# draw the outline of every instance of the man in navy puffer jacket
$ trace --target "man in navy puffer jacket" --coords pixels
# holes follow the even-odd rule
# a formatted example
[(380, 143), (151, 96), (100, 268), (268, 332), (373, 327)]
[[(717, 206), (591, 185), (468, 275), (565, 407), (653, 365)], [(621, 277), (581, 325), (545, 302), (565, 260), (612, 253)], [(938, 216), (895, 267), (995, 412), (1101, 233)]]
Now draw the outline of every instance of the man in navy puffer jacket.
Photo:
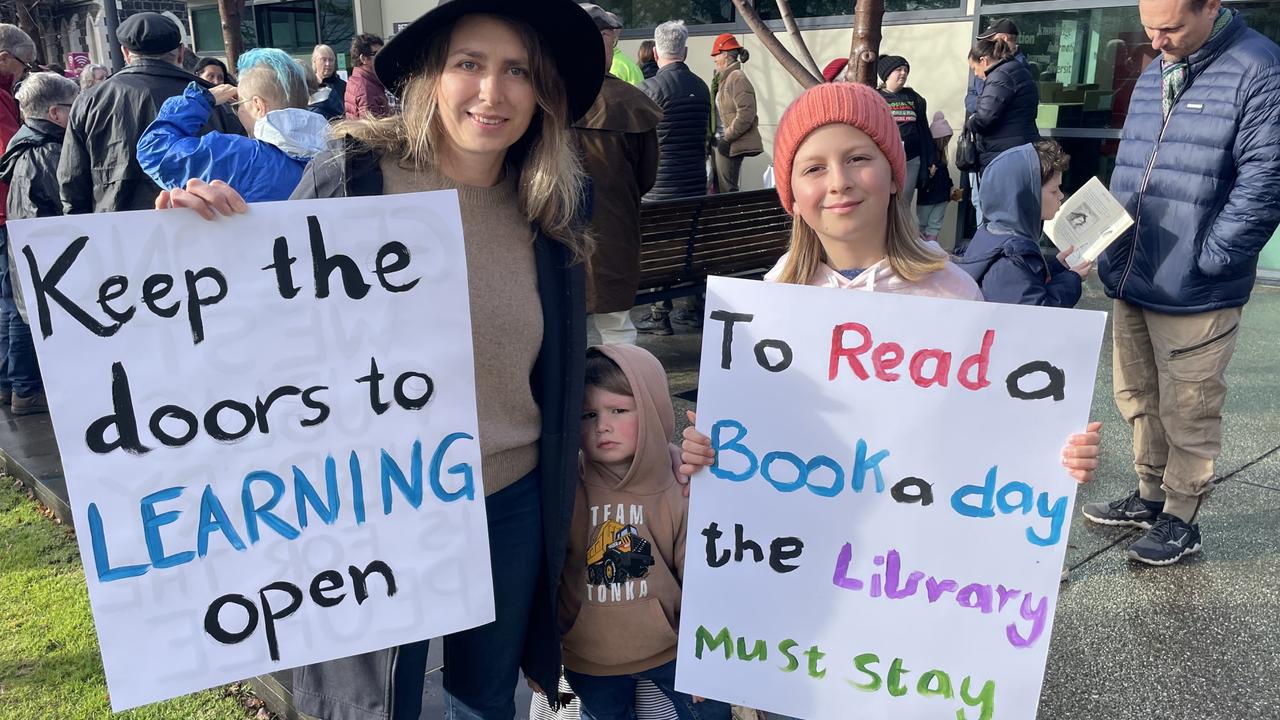
[(1225, 371), (1234, 350), (1242, 306), (1248, 301), (1255, 277), (1258, 254), (1280, 222), (1280, 47), (1248, 27), (1236, 11), (1220, 8), (1220, 0), (1140, 0), (1139, 12), (1153, 47), (1164, 54), (1138, 80), (1131, 101), (1111, 185), (1112, 192), (1135, 219), (1133, 228), (1100, 257), (1099, 274), (1113, 303), (1114, 392), (1118, 408), (1133, 428), (1138, 491), (1112, 503), (1091, 503), (1082, 512), (1096, 523), (1149, 527), (1148, 534), (1129, 547), (1129, 558), (1154, 565), (1169, 565), (1202, 547), (1197, 515), (1212, 486), (1214, 462), (1221, 449), (1221, 410), (1226, 396)]

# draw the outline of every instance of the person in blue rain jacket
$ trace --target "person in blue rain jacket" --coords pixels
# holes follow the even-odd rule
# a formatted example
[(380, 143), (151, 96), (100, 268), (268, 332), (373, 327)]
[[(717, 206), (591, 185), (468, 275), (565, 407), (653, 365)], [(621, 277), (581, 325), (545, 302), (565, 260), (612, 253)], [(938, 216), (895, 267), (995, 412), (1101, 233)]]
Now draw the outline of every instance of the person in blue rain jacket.
[[(221, 85), (208, 90), (196, 83), (189, 84), (182, 95), (167, 99), (138, 143), (137, 158), (144, 171), (165, 190), (183, 186), (191, 177), (207, 181), (222, 180), (236, 190), (247, 202), (286, 200), (295, 189), (308, 162), (325, 149), (330, 127), (323, 117), (307, 110), (308, 96), (302, 66), (278, 49), (253, 49), (241, 56), (237, 65), (239, 87)], [(251, 137), (214, 132), (198, 135), (216, 106), (230, 102)]]

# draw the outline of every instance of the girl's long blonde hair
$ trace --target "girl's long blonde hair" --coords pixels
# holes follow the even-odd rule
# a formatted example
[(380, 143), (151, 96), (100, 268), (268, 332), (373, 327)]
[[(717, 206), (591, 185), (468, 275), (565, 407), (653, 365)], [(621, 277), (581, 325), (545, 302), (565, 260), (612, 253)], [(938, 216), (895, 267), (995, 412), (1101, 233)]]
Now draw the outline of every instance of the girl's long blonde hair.
[[(521, 212), (547, 234), (567, 246), (579, 261), (589, 253), (589, 239), (579, 215), (585, 177), (569, 127), (567, 96), (555, 64), (536, 33), (528, 25), (513, 19), (499, 16), (520, 34), (528, 51), (530, 76), (538, 108), (527, 132), (507, 151), (507, 165), (517, 171)], [(446, 60), (452, 25), (440, 29), (427, 40), (425, 56), (400, 87), (401, 113), (390, 117), (343, 121), (334, 128), (337, 136), (348, 135), (363, 145), (420, 171), (438, 171), (439, 148), (450, 142), (440, 121), (437, 88)]]
[[(902, 193), (893, 193), (889, 200), (886, 230), (886, 256), (894, 273), (910, 282), (916, 282), (932, 273), (943, 269), (947, 262), (947, 255), (926, 245), (921, 236), (917, 221)], [(787, 258), (777, 282), (808, 285), (817, 277), (821, 264), (827, 261), (818, 234), (799, 215), (795, 214), (793, 220), (791, 239)]]

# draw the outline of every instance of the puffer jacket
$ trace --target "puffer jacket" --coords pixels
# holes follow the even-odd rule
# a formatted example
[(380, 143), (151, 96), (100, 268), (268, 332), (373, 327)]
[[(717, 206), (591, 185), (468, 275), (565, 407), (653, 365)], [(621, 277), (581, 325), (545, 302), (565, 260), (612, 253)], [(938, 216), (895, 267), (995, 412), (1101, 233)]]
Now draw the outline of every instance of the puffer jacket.
[(657, 129), (660, 151), (657, 179), (652, 189), (643, 199), (650, 201), (704, 195), (706, 191), (706, 137), (711, 111), (711, 96), (706, 84), (682, 62), (675, 62), (662, 67), (654, 77), (645, 81), (640, 87), (664, 112)]
[(1082, 278), (1056, 259), (1045, 261), (1038, 242), (1042, 229), (1042, 192), (1040, 159), (1033, 145), (1026, 144), (1002, 153), (991, 164), (980, 189), (980, 202), (986, 222), (978, 229), (957, 264), (972, 276), (979, 285), (986, 301), (1015, 304), (1070, 308), (1075, 306), (1082, 294)]
[(181, 95), (166, 100), (155, 119), (143, 134), (138, 144), (137, 157), (141, 168), (162, 188), (182, 187), (190, 177), (208, 182), (216, 179), (226, 182), (248, 202), (287, 200), (300, 181), (307, 162), (326, 149), (329, 126), (323, 117), (307, 110), (291, 108), (268, 112), (254, 127), (257, 139), (215, 132), (196, 135), (215, 109), (212, 93), (192, 82)]
[(1255, 31), (1237, 13), (1227, 26), (1190, 57), (1189, 77), (1167, 120), (1163, 119), (1161, 62), (1153, 62), (1137, 81), (1129, 107), (1110, 190), (1136, 222), (1099, 257), (1099, 274), (1108, 295), (1162, 313), (1189, 314), (1242, 305), (1248, 301), (1255, 279), (1258, 255), (1280, 222), (1280, 47)]
[(716, 97), (716, 108), (724, 126), (722, 145), (717, 147), (720, 152), (730, 157), (760, 155), (763, 151), (763, 141), (760, 133), (755, 90), (752, 84), (742, 70), (740, 63), (734, 62), (722, 73)]
[(352, 71), (346, 84), (344, 99), (345, 112), (347, 119), (378, 118), (390, 116), (391, 110), (386, 88), (374, 72), (364, 67), (356, 67)]
[[(78, 96), (73, 105), (58, 170), (63, 206), (66, 214), (152, 209), (160, 189), (143, 171), (137, 161), (135, 149), (142, 134), (168, 98), (182, 94), (189, 83), (195, 82), (207, 88), (212, 86), (171, 63), (152, 58), (137, 58), (124, 69)], [(217, 107), (199, 133), (212, 131), (244, 135), (244, 128), (229, 107)]]
[(1040, 139), (1036, 123), (1039, 101), (1039, 89), (1028, 68), (1015, 58), (1008, 58), (989, 69), (981, 92), (977, 98), (974, 111), (967, 120), (966, 127), (976, 135), (980, 172), (1005, 150)]

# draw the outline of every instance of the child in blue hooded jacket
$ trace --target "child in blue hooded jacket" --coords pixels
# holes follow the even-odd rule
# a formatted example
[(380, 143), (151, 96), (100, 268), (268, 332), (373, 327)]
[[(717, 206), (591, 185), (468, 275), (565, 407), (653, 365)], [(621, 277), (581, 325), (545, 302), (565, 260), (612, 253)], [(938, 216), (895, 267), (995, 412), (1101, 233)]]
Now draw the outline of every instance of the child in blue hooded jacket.
[(1007, 150), (994, 159), (984, 172), (980, 200), (985, 221), (956, 263), (978, 283), (986, 301), (1068, 308), (1074, 307), (1081, 297), (1083, 280), (1091, 270), (1091, 262), (1068, 268), (1065, 264), (1070, 248), (1047, 262), (1041, 251), (1039, 241), (1044, 221), (1053, 218), (1062, 204), (1061, 179), (1069, 158), (1054, 140), (1044, 139)]
[[(180, 96), (168, 98), (138, 143), (137, 158), (142, 169), (163, 189), (183, 187), (189, 178), (225, 181), (249, 203), (288, 199), (300, 181), (306, 164), (326, 147), (330, 125), (321, 116), (307, 110), (308, 96), (303, 68), (279, 49), (253, 49), (240, 56), (237, 66), (239, 86), (221, 85), (208, 90), (193, 81)], [(251, 137), (213, 132), (198, 134), (217, 105), (239, 99), (232, 105)]]

